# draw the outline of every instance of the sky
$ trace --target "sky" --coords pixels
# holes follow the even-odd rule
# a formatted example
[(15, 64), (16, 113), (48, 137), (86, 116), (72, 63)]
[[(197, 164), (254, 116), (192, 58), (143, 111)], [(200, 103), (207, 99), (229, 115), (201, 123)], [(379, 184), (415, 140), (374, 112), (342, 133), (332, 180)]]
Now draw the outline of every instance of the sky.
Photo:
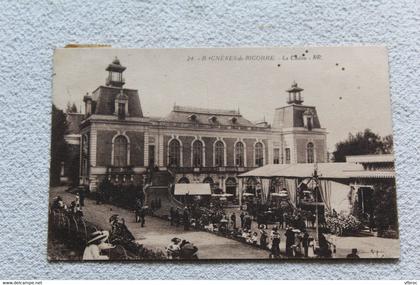
[(271, 124), (275, 108), (285, 106), (288, 95), (286, 91), (295, 80), (303, 90), (304, 105), (315, 106), (322, 127), (328, 130), (327, 141), (328, 151), (334, 151), (336, 143), (347, 138), (349, 133), (358, 132), (368, 128), (382, 136), (392, 134), (391, 111), (389, 89), (388, 56), (385, 47), (368, 47), (311, 47), (289, 48), (232, 48), (194, 49), (123, 49), (101, 48), (69, 48), (57, 49), (54, 54), (53, 103), (58, 107), (64, 109), (69, 101), (84, 110), (83, 96), (104, 84), (107, 76), (106, 67), (117, 56), (123, 66), (127, 67), (124, 75), (126, 83), (124, 87), (138, 90), (144, 116), (161, 117), (167, 115), (175, 105), (209, 108), (239, 110), (244, 117), (252, 121), (264, 119)]

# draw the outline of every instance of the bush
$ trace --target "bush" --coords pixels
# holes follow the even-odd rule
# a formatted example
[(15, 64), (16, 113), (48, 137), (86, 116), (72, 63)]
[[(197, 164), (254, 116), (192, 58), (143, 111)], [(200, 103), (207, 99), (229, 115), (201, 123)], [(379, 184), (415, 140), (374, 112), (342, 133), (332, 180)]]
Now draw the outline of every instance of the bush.
[(326, 214), (326, 225), (330, 232), (334, 234), (336, 234), (340, 236), (346, 235), (357, 234), (363, 227), (363, 226), (360, 220), (359, 220), (354, 216), (350, 214), (349, 215), (339, 214)]
[(141, 197), (141, 186), (137, 186), (133, 184), (123, 185), (115, 185), (110, 182), (106, 179), (105, 179), (100, 183), (98, 191), (101, 193), (103, 201), (108, 202), (117, 206), (121, 206), (126, 208), (133, 209), (135, 208), (136, 198)]
[[(398, 217), (396, 197), (396, 191), (395, 186), (390, 186), (385, 184), (380, 185), (376, 185), (374, 193), (374, 204), (375, 202), (374, 219), (375, 225), (378, 230), (378, 235), (385, 237), (387, 231), (392, 230), (396, 232), (398, 231)], [(398, 236), (398, 232), (396, 235)]]

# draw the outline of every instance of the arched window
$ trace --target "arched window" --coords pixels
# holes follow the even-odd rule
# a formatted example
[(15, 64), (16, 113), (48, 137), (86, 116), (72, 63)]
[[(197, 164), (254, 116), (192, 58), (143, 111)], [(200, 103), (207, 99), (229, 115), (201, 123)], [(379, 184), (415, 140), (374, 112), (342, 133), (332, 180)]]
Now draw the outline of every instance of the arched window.
[(217, 141), (215, 145), (215, 166), (219, 167), (224, 166), (224, 145), (222, 141)]
[(236, 196), (237, 188), (237, 183), (235, 178), (233, 177), (228, 177), (225, 182), (226, 188), (226, 193), (231, 194), (232, 194), (234, 198)]
[(204, 183), (210, 184), (210, 187), (213, 191), (215, 187), (214, 180), (209, 176), (207, 177), (203, 180), (203, 184)]
[(255, 191), (257, 183), (257, 179), (254, 177), (249, 177), (246, 181), (246, 193), (250, 193), (255, 194)]
[(307, 163), (314, 163), (314, 147), (313, 142), (312, 144), (311, 142), (307, 144)]
[(197, 140), (193, 143), (193, 166), (195, 167), (199, 167), (203, 166), (203, 145), (201, 141)]
[(188, 178), (184, 176), (185, 177), (181, 177), (178, 181), (179, 184), (189, 184), (190, 182)]
[(171, 166), (180, 166), (180, 144), (178, 140), (174, 139), (170, 142), (169, 146), (168, 165)]
[(119, 136), (115, 138), (114, 143), (114, 165), (117, 166), (122, 167), (127, 166), (128, 162), (128, 142), (125, 136)]
[(263, 153), (263, 147), (262, 143), (259, 142), (255, 144), (255, 164), (258, 168), (259, 167), (263, 166), (264, 162)]
[(244, 146), (242, 142), (237, 142), (235, 146), (235, 165), (241, 167), (245, 166), (244, 165)]

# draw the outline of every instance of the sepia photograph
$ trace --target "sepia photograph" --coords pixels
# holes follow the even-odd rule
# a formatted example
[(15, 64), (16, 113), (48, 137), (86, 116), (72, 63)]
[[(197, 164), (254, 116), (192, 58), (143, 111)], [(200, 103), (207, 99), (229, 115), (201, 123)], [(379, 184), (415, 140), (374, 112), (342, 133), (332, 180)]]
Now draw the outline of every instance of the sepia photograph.
[(400, 251), (387, 49), (382, 46), (351, 46), (345, 47), (124, 49), (101, 47), (55, 49), (53, 61), (53, 78), (48, 240), (48, 261), (147, 260), (274, 260), (363, 259), (399, 259)]

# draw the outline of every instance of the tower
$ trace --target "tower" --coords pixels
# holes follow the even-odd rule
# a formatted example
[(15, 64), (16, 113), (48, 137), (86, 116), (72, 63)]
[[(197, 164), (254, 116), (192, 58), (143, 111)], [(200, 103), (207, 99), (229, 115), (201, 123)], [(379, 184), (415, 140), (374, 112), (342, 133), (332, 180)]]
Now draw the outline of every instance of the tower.
[(301, 96), (301, 92), (305, 89), (303, 89), (297, 86), (299, 85), (294, 81), (292, 84), (290, 89), (286, 90), (289, 94), (287, 103), (290, 104), (296, 104), (300, 105), (303, 103), (303, 99)]
[(280, 151), (283, 163), (305, 163), (326, 162), (326, 130), (322, 128), (317, 113), (315, 106), (311, 106), (303, 105), (303, 98), (301, 93), (304, 89), (299, 87), (295, 80), (289, 89), (285, 90), (288, 94), (287, 105), (275, 109), (274, 118), (272, 126), (273, 130), (279, 134), (277, 145), (281, 145)]
[(125, 83), (125, 81), (122, 75), (122, 74), (126, 68), (127, 67), (122, 66), (119, 60), (116, 56), (112, 63), (108, 65), (106, 69), (109, 73), (109, 74), (106, 80), (106, 86), (123, 88), (122, 87)]

